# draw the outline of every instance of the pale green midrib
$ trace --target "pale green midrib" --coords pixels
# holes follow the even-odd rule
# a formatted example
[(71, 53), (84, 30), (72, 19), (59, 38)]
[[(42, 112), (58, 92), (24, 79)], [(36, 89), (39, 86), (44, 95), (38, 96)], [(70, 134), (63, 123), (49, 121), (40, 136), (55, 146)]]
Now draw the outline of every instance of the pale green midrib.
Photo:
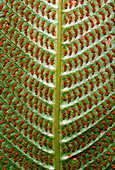
[(59, 124), (60, 114), (59, 116), (60, 112), (60, 89), (61, 81), (60, 77), (61, 73), (61, 52), (62, 36), (62, 0), (58, 0), (58, 19), (57, 36), (57, 50), (56, 67), (56, 81), (55, 98), (55, 110), (54, 127), (54, 140), (55, 156), (55, 170), (60, 170), (60, 151), (59, 134)]

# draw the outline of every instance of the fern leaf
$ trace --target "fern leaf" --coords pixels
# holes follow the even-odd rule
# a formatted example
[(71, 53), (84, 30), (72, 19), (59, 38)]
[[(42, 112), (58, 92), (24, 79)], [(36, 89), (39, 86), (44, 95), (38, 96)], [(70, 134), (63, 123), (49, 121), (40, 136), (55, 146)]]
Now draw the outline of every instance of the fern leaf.
[(0, 126), (0, 161), (1, 169), (6, 170), (43, 170), (47, 169), (52, 170), (70, 170), (115, 169), (114, 163), (115, 159), (114, 155), (115, 151), (114, 142), (115, 120), (115, 95), (114, 91), (115, 87), (114, 82), (115, 67), (114, 56), (114, 28), (115, 24), (114, 13), (114, 0), (79, 0), (1, 0), (0, 5)]

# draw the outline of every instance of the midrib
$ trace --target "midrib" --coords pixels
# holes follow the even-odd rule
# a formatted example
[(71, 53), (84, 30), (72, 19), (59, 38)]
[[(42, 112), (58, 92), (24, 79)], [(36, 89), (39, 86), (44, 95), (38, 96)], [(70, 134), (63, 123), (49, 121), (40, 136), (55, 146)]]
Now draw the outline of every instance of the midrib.
[(55, 170), (59, 170), (60, 168), (60, 152), (59, 135), (59, 124), (60, 114), (59, 116), (60, 112), (60, 93), (61, 77), (61, 50), (62, 34), (62, 0), (58, 0), (58, 19), (57, 36), (57, 51), (56, 68), (56, 81), (55, 98), (55, 111), (54, 128), (54, 139), (55, 155)]

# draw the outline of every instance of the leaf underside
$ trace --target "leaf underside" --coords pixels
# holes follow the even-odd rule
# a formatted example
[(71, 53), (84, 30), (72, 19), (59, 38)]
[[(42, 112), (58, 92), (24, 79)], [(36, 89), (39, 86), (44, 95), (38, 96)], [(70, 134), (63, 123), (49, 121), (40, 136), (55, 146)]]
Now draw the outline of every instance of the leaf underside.
[[(115, 120), (115, 88), (114, 75), (115, 71), (114, 54), (114, 28), (115, 24), (114, 13), (115, 9), (114, 4), (114, 0), (63, 0), (63, 2), (56, 0), (1, 0), (0, 3), (0, 127), (0, 168), (4, 170), (18, 170), (22, 169), (29, 170), (43, 170), (47, 169), (52, 170), (59, 170), (73, 170), (82, 169), (87, 170), (100, 169), (115, 169), (115, 148), (114, 144), (115, 128), (114, 124)], [(58, 8), (62, 3), (62, 9)], [(56, 135), (60, 136), (57, 139)]]

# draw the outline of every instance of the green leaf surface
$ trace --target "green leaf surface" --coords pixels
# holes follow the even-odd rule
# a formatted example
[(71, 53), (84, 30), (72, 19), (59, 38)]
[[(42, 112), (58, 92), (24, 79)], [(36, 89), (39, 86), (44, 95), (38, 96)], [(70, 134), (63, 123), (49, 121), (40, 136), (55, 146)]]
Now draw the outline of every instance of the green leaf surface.
[(115, 131), (115, 60), (114, 54), (115, 52), (114, 30), (115, 22), (114, 13), (115, 11), (114, 0), (50, 0), (1, 0), (0, 3), (0, 170), (43, 170), (47, 169), (52, 170), (95, 170), (110, 170), (115, 169), (115, 147), (114, 143)]

